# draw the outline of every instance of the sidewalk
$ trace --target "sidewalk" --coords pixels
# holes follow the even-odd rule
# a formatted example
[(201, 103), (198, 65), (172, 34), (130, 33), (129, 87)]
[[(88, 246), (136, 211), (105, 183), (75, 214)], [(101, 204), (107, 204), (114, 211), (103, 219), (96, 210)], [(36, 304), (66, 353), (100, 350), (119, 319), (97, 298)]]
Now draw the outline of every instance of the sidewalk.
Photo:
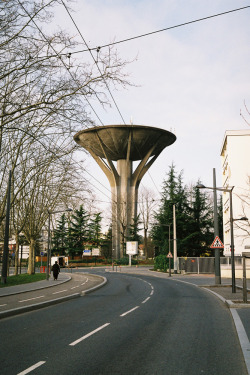
[(57, 285), (51, 276), (48, 280), (44, 280), (31, 283), (23, 284), (12, 286), (0, 288), (0, 297), (22, 293), (30, 291), (38, 290), (50, 287), (53, 287), (61, 284), (71, 280), (71, 276), (65, 273), (60, 273), (57, 282), (56, 280)]
[(0, 319), (38, 309), (79, 297), (91, 292), (101, 287), (106, 284), (107, 280), (105, 277), (98, 275), (90, 274), (85, 272), (69, 274), (62, 272), (59, 275), (58, 280), (54, 281), (52, 277), (48, 280), (14, 286), (6, 287), (0, 289)]

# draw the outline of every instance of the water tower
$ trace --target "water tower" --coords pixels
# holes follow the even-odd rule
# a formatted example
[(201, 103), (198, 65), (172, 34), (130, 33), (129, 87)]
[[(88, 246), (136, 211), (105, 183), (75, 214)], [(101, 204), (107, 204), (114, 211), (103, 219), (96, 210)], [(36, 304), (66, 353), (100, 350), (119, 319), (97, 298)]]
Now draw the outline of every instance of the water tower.
[[(114, 252), (113, 256), (117, 259), (123, 256), (123, 251), (122, 246), (128, 234), (129, 228), (137, 214), (137, 210), (138, 190), (140, 182), (145, 174), (164, 148), (174, 143), (177, 137), (174, 134), (165, 130), (153, 127), (137, 125), (109, 125), (89, 128), (78, 132), (74, 137), (75, 141), (89, 152), (106, 175), (109, 181), (111, 187), (112, 201), (112, 248)], [(137, 162), (135, 168), (133, 168), (133, 162)]]

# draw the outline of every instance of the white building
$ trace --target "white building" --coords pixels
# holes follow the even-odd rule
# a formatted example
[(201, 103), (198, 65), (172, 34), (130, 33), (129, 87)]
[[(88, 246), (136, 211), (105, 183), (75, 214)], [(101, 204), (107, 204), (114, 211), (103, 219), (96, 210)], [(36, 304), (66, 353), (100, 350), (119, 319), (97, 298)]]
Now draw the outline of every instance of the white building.
[[(233, 220), (244, 217), (248, 217), (248, 221), (234, 221), (234, 233), (235, 255), (240, 256), (243, 251), (250, 251), (250, 130), (235, 130), (231, 131), (226, 131), (221, 151), (222, 165), (222, 181), (224, 189), (234, 186), (232, 198), (233, 208)], [(224, 256), (231, 256), (230, 245), (230, 222), (229, 193), (223, 192), (223, 215), (224, 237)]]

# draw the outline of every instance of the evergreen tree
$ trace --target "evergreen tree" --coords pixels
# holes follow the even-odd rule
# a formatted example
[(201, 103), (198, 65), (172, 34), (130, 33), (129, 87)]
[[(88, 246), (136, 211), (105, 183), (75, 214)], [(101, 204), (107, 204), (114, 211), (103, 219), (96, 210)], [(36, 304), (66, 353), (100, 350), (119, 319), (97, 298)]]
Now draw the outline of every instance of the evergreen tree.
[(186, 236), (188, 232), (188, 203), (186, 187), (183, 184), (183, 171), (178, 176), (175, 170), (175, 166), (172, 164), (169, 169), (167, 177), (163, 182), (163, 189), (160, 209), (155, 215), (155, 224), (151, 232), (156, 248), (156, 256), (160, 254), (167, 254), (169, 250), (169, 229), (170, 231), (170, 238), (173, 239), (173, 206), (175, 203), (176, 211), (176, 225), (178, 244), (178, 254), (182, 255), (183, 250), (182, 243), (182, 238)]
[(68, 236), (67, 229), (67, 221), (65, 212), (57, 222), (57, 226), (55, 230), (53, 231), (52, 240), (52, 253), (56, 253), (60, 255), (65, 255), (66, 248), (67, 234)]
[(88, 227), (89, 215), (85, 210), (82, 204), (79, 209), (80, 210), (75, 210), (75, 212), (72, 216), (70, 224), (69, 233), (69, 238), (68, 240), (71, 247), (69, 251), (70, 252), (72, 256), (77, 252), (82, 252), (84, 248), (84, 241), (86, 241), (88, 237)]
[(203, 193), (195, 187), (188, 191), (187, 187), (183, 185), (183, 173), (176, 174), (175, 167), (172, 163), (166, 178), (163, 183), (163, 189), (160, 209), (155, 215), (155, 224), (152, 229), (151, 233), (156, 249), (155, 256), (162, 254), (167, 254), (169, 250), (169, 229), (171, 241), (173, 238), (173, 206), (175, 203), (176, 211), (176, 223), (177, 245), (178, 256), (196, 256), (208, 254), (212, 240), (212, 230), (213, 226), (212, 217), (212, 208), (207, 193)]
[(197, 186), (200, 182), (199, 180), (196, 185), (192, 189), (190, 196), (189, 213), (188, 230), (188, 234), (182, 241), (183, 248), (185, 249), (186, 255), (190, 256), (211, 255), (210, 245), (211, 245), (213, 238), (213, 218), (212, 214), (213, 212), (211, 203), (207, 193), (200, 190)]
[(100, 244), (101, 226), (101, 219), (102, 221), (101, 213), (96, 213), (90, 220), (89, 227), (89, 231), (88, 236), (90, 241), (95, 245), (99, 246)]
[(140, 215), (137, 215), (137, 217), (133, 218), (132, 224), (130, 225), (129, 230), (129, 235), (127, 239), (129, 241), (138, 241), (139, 244), (141, 240), (141, 235), (140, 237), (139, 232), (141, 229), (139, 227), (141, 223), (140, 219)]
[(110, 225), (107, 233), (102, 241), (102, 251), (103, 255), (106, 259), (110, 258), (111, 260), (112, 256), (112, 225)]

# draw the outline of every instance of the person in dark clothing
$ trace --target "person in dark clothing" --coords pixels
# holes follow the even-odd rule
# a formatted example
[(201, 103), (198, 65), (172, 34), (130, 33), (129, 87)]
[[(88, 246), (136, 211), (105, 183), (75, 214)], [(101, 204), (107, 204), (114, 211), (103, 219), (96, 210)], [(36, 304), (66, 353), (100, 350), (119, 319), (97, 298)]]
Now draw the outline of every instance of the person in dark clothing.
[(53, 274), (54, 280), (57, 280), (59, 272), (60, 272), (60, 268), (58, 263), (57, 262), (56, 260), (55, 263), (52, 267)]

